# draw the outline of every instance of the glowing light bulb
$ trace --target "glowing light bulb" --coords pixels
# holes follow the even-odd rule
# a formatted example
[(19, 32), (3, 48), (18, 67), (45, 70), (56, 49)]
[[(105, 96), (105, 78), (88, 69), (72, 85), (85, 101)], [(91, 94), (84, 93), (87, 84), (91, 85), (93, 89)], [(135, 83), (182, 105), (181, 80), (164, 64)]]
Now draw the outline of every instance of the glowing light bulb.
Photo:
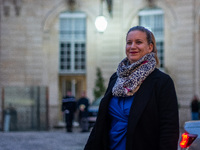
[(106, 30), (107, 26), (107, 21), (105, 17), (103, 16), (98, 16), (95, 21), (95, 25), (98, 31), (100, 32), (104, 32)]

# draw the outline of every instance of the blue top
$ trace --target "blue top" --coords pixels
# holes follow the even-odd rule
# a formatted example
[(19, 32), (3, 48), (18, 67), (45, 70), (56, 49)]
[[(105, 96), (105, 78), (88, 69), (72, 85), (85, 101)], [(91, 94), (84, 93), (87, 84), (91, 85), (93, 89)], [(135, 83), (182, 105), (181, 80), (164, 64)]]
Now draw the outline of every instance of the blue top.
[(125, 150), (126, 148), (126, 137), (128, 121), (128, 118), (130, 110), (134, 98), (134, 94), (133, 96), (127, 97), (113, 97), (110, 102), (109, 107), (109, 113), (111, 117), (111, 128), (109, 133), (110, 145), (110, 149), (113, 150)]

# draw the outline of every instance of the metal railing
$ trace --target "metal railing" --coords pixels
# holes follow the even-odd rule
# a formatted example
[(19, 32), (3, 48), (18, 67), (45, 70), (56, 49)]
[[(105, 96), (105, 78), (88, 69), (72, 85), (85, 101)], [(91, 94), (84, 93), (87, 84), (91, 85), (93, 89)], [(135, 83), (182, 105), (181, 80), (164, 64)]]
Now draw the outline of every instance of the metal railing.
[(2, 130), (5, 131), (17, 131), (38, 130), (48, 130), (48, 121), (49, 123), (48, 114), (48, 88), (46, 87), (34, 86), (32, 87), (6, 87), (2, 88), (1, 99), (1, 110), (2, 108), (1, 114), (2, 112), (1, 117), (2, 117), (1, 122)]

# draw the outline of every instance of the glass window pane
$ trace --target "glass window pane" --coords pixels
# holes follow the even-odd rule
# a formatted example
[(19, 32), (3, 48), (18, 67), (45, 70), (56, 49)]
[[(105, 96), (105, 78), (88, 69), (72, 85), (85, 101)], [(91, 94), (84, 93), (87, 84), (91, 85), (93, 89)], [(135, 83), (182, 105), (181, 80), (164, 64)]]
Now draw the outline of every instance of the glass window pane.
[(80, 73), (78, 72), (83, 71), (85, 72), (85, 59), (86, 55), (85, 54), (86, 48), (85, 50), (86, 32), (86, 16), (81, 13), (61, 13), (60, 18), (60, 70), (61, 72), (72, 73)]
[(157, 45), (158, 55), (160, 62), (160, 67), (163, 68), (164, 66), (164, 31), (163, 11), (160, 9), (148, 9), (144, 10), (146, 9), (139, 11), (139, 21), (140, 25), (141, 25), (151, 30), (153, 33), (156, 39)]

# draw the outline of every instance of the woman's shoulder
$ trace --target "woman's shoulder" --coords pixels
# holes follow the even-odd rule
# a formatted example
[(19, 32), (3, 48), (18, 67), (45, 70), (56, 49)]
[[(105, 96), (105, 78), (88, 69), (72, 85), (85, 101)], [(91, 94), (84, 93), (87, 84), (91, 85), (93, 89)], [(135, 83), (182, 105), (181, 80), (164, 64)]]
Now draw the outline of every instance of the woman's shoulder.
[(117, 72), (115, 72), (111, 75), (110, 79), (116, 79), (118, 77)]
[(170, 75), (156, 68), (152, 73), (152, 76), (158, 78), (167, 78), (165, 79), (171, 78)]
[(173, 80), (170, 75), (156, 68), (152, 73), (150, 76), (152, 76), (150, 78), (155, 80), (156, 81), (160, 82), (160, 85), (162, 83), (166, 84), (167, 83), (173, 83)]

